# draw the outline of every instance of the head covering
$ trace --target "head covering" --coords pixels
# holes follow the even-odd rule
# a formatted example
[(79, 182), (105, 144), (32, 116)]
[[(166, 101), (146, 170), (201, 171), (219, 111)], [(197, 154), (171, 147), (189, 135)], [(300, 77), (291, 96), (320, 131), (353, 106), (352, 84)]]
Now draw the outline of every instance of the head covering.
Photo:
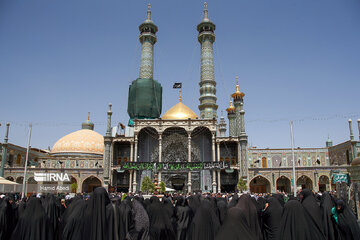
[(132, 203), (132, 207), (134, 224), (134, 228), (130, 231), (131, 239), (148, 240), (150, 239), (149, 231), (150, 223), (148, 215), (146, 211), (140, 201), (139, 201), (135, 198)]
[(64, 224), (63, 228), (62, 237), (63, 240), (71, 240), (84, 239), (85, 233), (85, 231), (89, 231), (89, 229), (86, 229), (85, 226), (86, 211), (88, 202), (82, 199), (76, 199), (78, 200), (72, 202), (69, 207), (65, 210), (64, 215), (66, 214), (66, 219), (63, 219), (62, 224)]
[(12, 239), (16, 239), (39, 240), (43, 240), (54, 239), (53, 227), (48, 219), (48, 218), (39, 198), (31, 198), (27, 204), (26, 208), (24, 212), (20, 218), (12, 235)]
[(219, 216), (220, 224), (222, 225), (225, 220), (228, 209), (228, 205), (225, 199), (223, 198), (217, 198), (217, 207), (219, 212)]
[(10, 239), (12, 233), (16, 225), (14, 217), (14, 212), (11, 205), (9, 201), (10, 199), (7, 197), (6, 196), (0, 204), (0, 239)]
[(50, 194), (48, 194), (43, 200), (43, 204), (42, 204), (47, 215), (53, 227), (56, 239), (58, 239), (59, 235), (58, 233), (59, 227), (60, 213), (60, 209), (56, 199), (54, 195)]
[(326, 239), (324, 234), (323, 231), (323, 226), (322, 215), (321, 210), (316, 200), (312, 191), (308, 189), (305, 189), (300, 193), (301, 203), (304, 208), (304, 214), (309, 226), (309, 229), (312, 235), (315, 239), (320, 239), (318, 240)]
[(157, 197), (151, 197), (150, 200), (151, 204), (148, 206), (147, 210), (150, 222), (150, 238), (153, 239), (165, 240), (170, 239), (175, 239), (175, 235), (172, 223), (171, 224), (171, 219), (161, 203)]
[(322, 215), (323, 227), (323, 232), (325, 236), (325, 238), (329, 240), (334, 240), (338, 238), (335, 238), (334, 221), (332, 217), (331, 216), (331, 212), (334, 205), (330, 196), (327, 192), (324, 192), (321, 197), (320, 206)]
[(257, 238), (255, 234), (251, 232), (246, 223), (246, 221), (247, 221), (243, 212), (240, 208), (233, 207), (228, 210), (226, 218), (223, 225), (220, 228), (218, 234), (217, 234), (215, 239), (218, 240), (228, 239), (235, 240), (240, 240), (244, 239), (251, 240), (256, 240)]
[(235, 207), (239, 199), (238, 195), (236, 192), (232, 197), (229, 203), (228, 208), (230, 208)]
[(296, 200), (290, 200), (285, 204), (284, 208), (280, 223), (279, 240), (312, 240), (311, 233), (309, 230), (308, 224), (304, 214), (304, 209), (300, 202)]
[(90, 198), (87, 209), (86, 217), (85, 222), (86, 220), (86, 229), (87, 227), (86, 235), (84, 239), (97, 240), (106, 240), (114, 238), (114, 228), (113, 230), (114, 222), (114, 210), (109, 198), (107, 191), (103, 187), (99, 187), (94, 190)]
[(263, 224), (262, 229), (263, 227), (263, 235), (265, 240), (277, 240), (279, 236), (280, 224), (283, 208), (280, 203), (277, 199), (273, 197), (269, 197), (267, 200), (268, 206), (264, 211), (262, 215)]
[(246, 224), (247, 224), (250, 230), (257, 238), (258, 239), (262, 239), (262, 235), (261, 230), (259, 223), (259, 220), (256, 207), (252, 201), (251, 196), (247, 194), (242, 194), (244, 195), (241, 195), (236, 206), (237, 207), (241, 209), (244, 215), (246, 220)]
[(184, 240), (186, 239), (188, 230), (193, 217), (193, 213), (190, 207), (188, 206), (187, 201), (184, 197), (179, 197), (176, 203), (176, 232), (177, 234), (176, 239), (179, 240)]
[(131, 205), (132, 205), (130, 201), (126, 199), (124, 199), (120, 204), (119, 206), (115, 206), (116, 211), (117, 231), (120, 240), (121, 239), (125, 239), (127, 235), (134, 227), (134, 223), (132, 210)]
[(210, 202), (206, 200), (203, 200), (197, 210), (193, 219), (190, 227), (188, 239), (191, 240), (203, 239), (212, 240), (215, 238), (216, 233), (217, 233), (220, 226), (220, 224), (219, 220), (213, 210), (212, 206)]
[(354, 240), (360, 239), (360, 229), (355, 216), (351, 210), (352, 209), (348, 208), (343, 200), (338, 200), (336, 203), (336, 207), (341, 209), (337, 209), (338, 215), (338, 226), (339, 232), (341, 236), (341, 239), (345, 239)]

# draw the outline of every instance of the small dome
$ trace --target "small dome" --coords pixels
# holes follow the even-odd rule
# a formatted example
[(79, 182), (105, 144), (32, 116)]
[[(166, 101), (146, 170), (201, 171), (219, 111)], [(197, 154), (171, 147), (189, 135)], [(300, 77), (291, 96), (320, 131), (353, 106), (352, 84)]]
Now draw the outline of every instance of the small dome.
[(236, 88), (236, 92), (231, 95), (234, 99), (241, 99), (246, 95), (239, 90), (238, 76), (236, 76), (236, 82), (237, 80)]
[(225, 110), (229, 113), (234, 113), (235, 111), (235, 107), (234, 107), (232, 102), (230, 99), (230, 106)]
[(176, 120), (179, 119), (197, 119), (198, 117), (192, 110), (181, 102), (178, 103), (167, 111), (162, 117), (162, 119)]

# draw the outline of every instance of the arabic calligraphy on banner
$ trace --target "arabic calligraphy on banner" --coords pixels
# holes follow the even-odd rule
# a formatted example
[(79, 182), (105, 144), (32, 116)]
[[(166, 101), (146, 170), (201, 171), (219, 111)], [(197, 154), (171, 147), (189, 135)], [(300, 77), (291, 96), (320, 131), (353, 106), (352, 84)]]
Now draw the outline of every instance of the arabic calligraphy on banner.
[(228, 162), (174, 162), (170, 163), (170, 162), (165, 163), (161, 162), (162, 163), (156, 162), (123, 162), (117, 170), (121, 171), (124, 170), (152, 170), (156, 169), (156, 171), (186, 171), (203, 170), (222, 169), (226, 169), (230, 168), (230, 163)]
[(334, 183), (341, 182), (349, 183), (349, 179), (347, 174), (334, 174), (333, 177), (333, 181)]

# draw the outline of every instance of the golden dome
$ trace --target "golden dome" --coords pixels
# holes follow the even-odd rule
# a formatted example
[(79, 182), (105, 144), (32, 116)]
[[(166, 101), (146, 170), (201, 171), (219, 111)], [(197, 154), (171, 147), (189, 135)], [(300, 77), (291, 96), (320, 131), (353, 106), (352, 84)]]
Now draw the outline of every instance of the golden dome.
[(167, 111), (162, 117), (162, 119), (174, 120), (179, 119), (189, 119), (187, 118), (193, 119), (197, 119), (198, 117), (190, 108), (185, 105), (181, 102), (181, 101)]
[(236, 92), (231, 95), (234, 99), (242, 98), (246, 95), (245, 94), (239, 91), (238, 76), (236, 78), (237, 82), (236, 87)]
[(235, 107), (233, 105), (231, 99), (230, 102), (230, 106), (225, 110), (229, 113), (231, 113), (235, 112)]
[(103, 155), (104, 149), (104, 139), (102, 135), (90, 129), (82, 129), (77, 131), (76, 131), (65, 136), (58, 140), (52, 148), (51, 153), (55, 154), (66, 153), (73, 153), (94, 154)]

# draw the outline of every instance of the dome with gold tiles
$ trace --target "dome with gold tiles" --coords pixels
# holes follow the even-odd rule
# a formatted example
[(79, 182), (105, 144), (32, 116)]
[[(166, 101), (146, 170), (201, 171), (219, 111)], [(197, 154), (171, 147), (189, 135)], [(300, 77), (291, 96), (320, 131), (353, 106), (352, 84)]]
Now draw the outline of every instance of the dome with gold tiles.
[(85, 154), (86, 155), (103, 155), (104, 149), (104, 137), (98, 133), (93, 130), (94, 125), (88, 118), (88, 121), (82, 124), (82, 129), (69, 134), (63, 137), (56, 142), (51, 151), (51, 154), (58, 155), (77, 155), (77, 154), (81, 155)]
[(197, 119), (198, 117), (195, 112), (194, 113), (191, 109), (181, 102), (181, 92), (180, 94), (179, 103), (178, 103), (172, 107), (161, 117), (162, 119), (171, 120), (176, 120), (193, 119)]

